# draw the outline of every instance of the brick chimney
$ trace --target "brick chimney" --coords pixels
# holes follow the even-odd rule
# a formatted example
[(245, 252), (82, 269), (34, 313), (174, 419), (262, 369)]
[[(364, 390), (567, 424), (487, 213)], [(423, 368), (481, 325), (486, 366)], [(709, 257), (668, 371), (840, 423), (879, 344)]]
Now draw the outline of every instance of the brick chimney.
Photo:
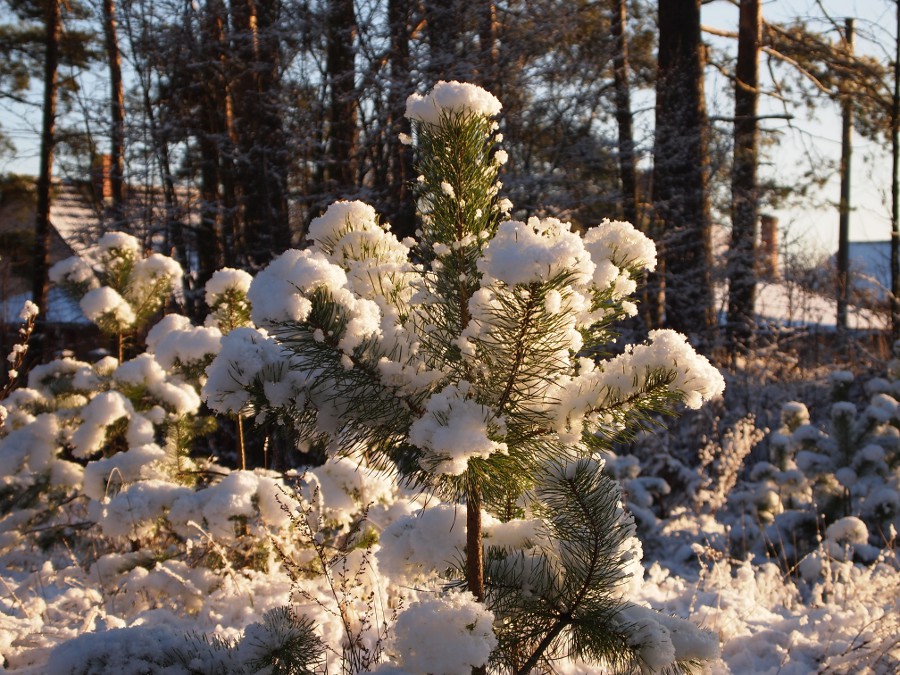
[(102, 154), (97, 156), (94, 160), (91, 171), (91, 177), (94, 196), (97, 201), (101, 203), (108, 203), (112, 198), (112, 185), (111, 178), (112, 162), (111, 155), (107, 154)]
[(757, 271), (760, 278), (773, 280), (780, 278), (778, 247), (779, 249), (778, 219), (772, 215), (760, 214), (760, 240), (757, 255)]

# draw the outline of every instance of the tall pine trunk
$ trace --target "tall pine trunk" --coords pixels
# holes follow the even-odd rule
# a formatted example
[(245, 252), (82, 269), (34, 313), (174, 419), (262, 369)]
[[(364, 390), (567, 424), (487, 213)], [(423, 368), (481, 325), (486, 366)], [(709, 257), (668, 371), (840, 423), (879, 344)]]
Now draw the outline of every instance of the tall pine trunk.
[[(853, 111), (852, 93), (844, 92), (842, 96), (842, 148), (840, 164), (841, 183), (840, 188), (838, 246), (837, 257), (837, 328), (840, 334), (847, 330), (850, 287), (849, 258), (849, 228), (850, 214), (852, 149)], [(854, 41), (854, 20), (847, 17), (845, 25), (844, 46), (848, 53), (852, 56)]]
[(121, 56), (118, 39), (114, 0), (103, 0), (102, 5), (106, 52), (111, 84), (110, 109), (110, 184), (111, 188), (113, 225), (118, 229), (125, 225), (124, 189), (123, 185), (124, 165), (125, 118), (124, 92), (121, 63)]
[(461, 38), (462, 24), (462, 10), (460, 0), (424, 0), (423, 5), (425, 20), (425, 38), (428, 45), (427, 80), (432, 85), (441, 80), (450, 80), (471, 81), (473, 75), (466, 62), (456, 51)]
[(891, 335), (892, 343), (900, 339), (900, 2), (895, 9), (896, 16), (895, 51), (891, 116), (892, 174), (892, 196), (890, 257), (891, 279)]
[(480, 55), (478, 69), (478, 79), (481, 86), (492, 93), (496, 93), (497, 86), (499, 53), (498, 36), (498, 25), (496, 3), (492, 0), (482, 0), (478, 10), (478, 18)]
[(330, 92), (325, 167), (325, 191), (333, 195), (343, 196), (354, 191), (357, 184), (357, 164), (355, 160), (358, 147), (358, 100), (355, 87), (355, 46), (357, 27), (353, 0), (329, 0), (326, 31), (327, 35), (327, 78)]
[(287, 201), (287, 153), (280, 115), (280, 47), (278, 39), (279, 4), (277, 0), (242, 0), (231, 4), (232, 26), (232, 68), (234, 75), (232, 86), (236, 153), (235, 170), (240, 191), (237, 210), (246, 261), (252, 269), (258, 269), (290, 246)]
[(394, 233), (400, 238), (413, 236), (416, 228), (414, 199), (410, 186), (414, 173), (411, 149), (400, 142), (400, 134), (411, 135), (411, 123), (405, 115), (406, 99), (412, 92), (410, 72), (410, 24), (413, 7), (411, 0), (388, 0), (388, 19), (391, 43), (390, 56), (390, 66), (391, 78), (388, 91), (389, 109), (388, 137), (386, 141), (388, 148), (388, 174), (390, 182), (387, 199)]
[(629, 59), (626, 27), (627, 15), (626, 0), (615, 0), (611, 25), (611, 31), (615, 44), (613, 61), (616, 120), (618, 128), (618, 153), (619, 175), (622, 193), (622, 213), (625, 220), (640, 228), (639, 217), (637, 211), (637, 185), (635, 165), (635, 145), (633, 135), (633, 118), (631, 108), (629, 77)]
[(729, 295), (727, 325), (728, 347), (732, 354), (752, 349), (755, 323), (756, 271), (756, 251), (758, 208), (757, 168), (758, 158), (758, 58), (760, 41), (761, 13), (759, 0), (741, 0), (740, 8), (738, 53), (735, 88), (734, 150), (733, 160), (731, 209), (732, 231), (728, 262)]
[(35, 236), (32, 260), (32, 300), (37, 304), (39, 311), (29, 348), (30, 357), (35, 360), (43, 360), (49, 348), (47, 341), (48, 288), (49, 284), (49, 256), (51, 225), (50, 220), (52, 178), (55, 144), (55, 134), (61, 19), (59, 0), (49, 0), (46, 4), (45, 32), (44, 93), (40, 155), (40, 172), (37, 184), (37, 201), (34, 231)]
[(233, 226), (234, 212), (223, 204), (224, 200), (220, 187), (226, 180), (225, 175), (230, 158), (227, 150), (230, 146), (226, 118), (229, 107), (227, 83), (224, 74), (226, 46), (225, 31), (226, 17), (224, 4), (219, 0), (208, 0), (202, 11), (200, 30), (201, 40), (195, 45), (202, 57), (202, 79), (197, 96), (197, 127), (195, 131), (199, 153), (200, 175), (200, 222), (198, 226), (198, 290), (220, 266), (234, 264), (235, 235)]
[(703, 91), (703, 48), (700, 29), (700, 0), (659, 0), (659, 40), (652, 200), (661, 237), (658, 242), (663, 263), (665, 288), (665, 325), (702, 341), (708, 341), (713, 323), (713, 301), (711, 277), (711, 220), (708, 187), (707, 119)]

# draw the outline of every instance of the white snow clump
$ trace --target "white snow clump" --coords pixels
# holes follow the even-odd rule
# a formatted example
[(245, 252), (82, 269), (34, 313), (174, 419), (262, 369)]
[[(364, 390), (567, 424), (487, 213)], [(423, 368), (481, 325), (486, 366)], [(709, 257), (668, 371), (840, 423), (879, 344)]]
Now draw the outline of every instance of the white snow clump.
[(438, 126), (442, 115), (452, 115), (480, 114), (491, 118), (500, 112), (502, 105), (496, 97), (480, 87), (469, 83), (439, 81), (427, 95), (413, 94), (407, 99), (406, 118)]

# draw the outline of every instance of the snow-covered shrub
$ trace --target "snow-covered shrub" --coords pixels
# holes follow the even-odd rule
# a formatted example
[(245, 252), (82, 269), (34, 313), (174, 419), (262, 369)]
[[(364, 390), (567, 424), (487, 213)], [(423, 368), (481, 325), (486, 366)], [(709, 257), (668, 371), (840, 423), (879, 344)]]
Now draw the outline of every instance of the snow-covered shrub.
[(104, 633), (88, 633), (67, 642), (53, 652), (44, 672), (48, 675), (118, 675), (122, 673), (153, 673), (157, 675), (193, 675), (204, 674), (253, 675), (263, 672), (273, 675), (311, 675), (317, 672), (323, 660), (324, 644), (314, 632), (310, 621), (304, 617), (298, 617), (288, 606), (267, 611), (261, 621), (247, 626), (239, 639), (230, 640), (198, 634), (185, 635), (182, 631), (168, 627), (133, 628)]
[[(30, 646), (0, 637), (0, 654), (8, 666), (50, 667), (50, 672), (110, 672), (131, 666), (161, 672), (299, 672), (460, 673), (484, 666), (496, 672), (559, 664), (575, 673), (605, 665), (664, 668), (714, 659), (719, 640), (678, 619), (657, 614), (640, 597), (643, 573), (634, 522), (598, 453), (651, 412), (670, 409), (679, 401), (696, 408), (723, 389), (721, 376), (677, 334), (662, 330), (604, 360), (617, 320), (634, 313), (635, 280), (656, 262), (654, 244), (627, 223), (605, 222), (581, 235), (557, 219), (502, 220), (511, 205), (500, 197), (497, 172), (504, 154), (495, 147), (496, 98), (473, 86), (442, 82), (430, 95), (409, 101), (419, 150), (421, 230), (418, 240), (397, 241), (369, 205), (340, 201), (311, 223), (307, 250), (285, 252), (255, 277), (227, 269), (214, 274), (206, 288), (211, 315), (202, 327), (174, 314), (147, 328), (147, 351), (127, 360), (108, 357), (92, 364), (64, 358), (31, 371), (29, 383), (2, 401), (9, 413), (0, 433), (0, 553), (9, 594), (0, 595), (0, 622), (34, 638)], [(143, 258), (134, 239), (116, 232), (101, 239), (97, 276), (76, 259), (53, 272), (82, 298), (87, 312), (119, 335), (158, 311), (176, 272), (161, 256)], [(273, 425), (327, 445), (327, 462), (306, 471), (231, 470), (217, 462), (197, 391), (214, 411)], [(314, 633), (313, 651), (280, 670), (279, 647)], [(38, 570), (32, 564), (38, 546), (47, 560)], [(66, 617), (58, 634), (51, 631), (51, 617)]]
[[(614, 482), (604, 477), (594, 455), (652, 411), (667, 409), (681, 401), (693, 409), (720, 393), (725, 383), (717, 371), (673, 331), (653, 331), (645, 344), (631, 345), (613, 359), (596, 358), (614, 339), (613, 324), (637, 311), (629, 298), (641, 273), (655, 265), (655, 245), (629, 224), (605, 221), (582, 235), (558, 219), (503, 220), (497, 175), (502, 159), (495, 147), (497, 99), (472, 85), (441, 82), (425, 97), (412, 96), (408, 104), (418, 150), (421, 227), (417, 241), (398, 241), (367, 204), (339, 201), (309, 225), (310, 248), (286, 251), (255, 277), (248, 291), (254, 327), (235, 328), (222, 340), (222, 350), (208, 369), (203, 393), (209, 405), (218, 411), (284, 420), (310, 436), (325, 439), (333, 456), (348, 455), (465, 510), (464, 549), (439, 564), (464, 580), (468, 592), (494, 614), (493, 634), (461, 636), (473, 641), (438, 672), (461, 672), (488, 662), (526, 669), (563, 657), (634, 664), (652, 655), (655, 667), (670, 667), (679, 661), (712, 658), (716, 648), (685, 652), (666, 637), (665, 621), (633, 623), (622, 611), (637, 611), (627, 598), (629, 576), (640, 549)], [(483, 552), (488, 517), (510, 521), (539, 518), (536, 539), (491, 548), (486, 565)], [(406, 663), (443, 663), (439, 645), (412, 645), (396, 635), (394, 673)], [(452, 623), (461, 597), (441, 594), (427, 605), (441, 609)], [(420, 613), (416, 602), (404, 611)], [(408, 625), (401, 612), (397, 626)]]
[[(774, 555), (788, 570), (798, 564), (804, 579), (813, 580), (813, 570), (822, 570), (822, 560), (874, 563), (888, 538), (884, 534), (900, 525), (900, 405), (895, 397), (900, 395), (900, 382), (878, 377), (869, 379), (861, 389), (868, 395), (868, 402), (848, 400), (854, 390), (854, 376), (846, 371), (837, 371), (828, 377), (833, 389), (825, 423), (813, 424), (811, 412), (803, 402), (789, 401), (781, 407), (781, 426), (769, 435), (770, 461), (760, 461), (750, 469), (748, 482), (729, 496), (729, 509), (737, 519), (731, 524), (735, 551)], [(847, 533), (854, 534), (853, 546), (846, 547)]]
[(181, 281), (183, 272), (179, 264), (170, 257), (155, 252), (144, 256), (138, 238), (123, 232), (108, 232), (97, 241), (96, 268), (92, 268), (83, 258), (76, 256), (58, 262), (49, 271), (50, 280), (66, 289), (79, 303), (84, 315), (105, 333), (118, 338), (118, 359), (123, 361), (126, 338), (143, 329), (159, 312)]

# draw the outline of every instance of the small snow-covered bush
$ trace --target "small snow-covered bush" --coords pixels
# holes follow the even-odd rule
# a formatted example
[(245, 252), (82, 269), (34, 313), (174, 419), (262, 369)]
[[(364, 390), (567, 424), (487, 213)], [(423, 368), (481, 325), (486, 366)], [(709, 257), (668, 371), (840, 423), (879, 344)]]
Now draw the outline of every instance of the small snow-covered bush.
[[(825, 411), (812, 410), (800, 401), (786, 401), (781, 407), (779, 427), (768, 434), (769, 456), (749, 467), (743, 482), (731, 491), (719, 519), (730, 527), (731, 553), (739, 555), (773, 556), (786, 571), (796, 571), (809, 583), (823, 582), (829, 567), (827, 562), (875, 564), (900, 524), (900, 403), (900, 386), (888, 367), (888, 378), (873, 377), (857, 388), (852, 373), (837, 370), (828, 377), (832, 393)], [(863, 392), (867, 400), (852, 399), (856, 391)]]
[[(686, 654), (665, 639), (664, 621), (640, 621), (640, 630), (620, 613), (631, 607), (626, 591), (640, 548), (614, 482), (604, 477), (594, 455), (652, 411), (669, 409), (680, 401), (693, 409), (722, 392), (721, 375), (676, 332), (660, 330), (611, 359), (596, 358), (615, 338), (614, 323), (637, 312), (630, 299), (640, 275), (655, 265), (655, 245), (628, 223), (605, 221), (582, 235), (557, 218), (503, 219), (510, 205), (499, 197), (495, 117), (500, 101), (473, 85), (441, 82), (427, 96), (410, 98), (407, 113), (414, 125), (418, 152), (421, 228), (416, 241), (398, 241), (366, 203), (337, 201), (309, 225), (309, 249), (286, 251), (253, 279), (248, 292), (254, 326), (233, 330), (209, 369), (203, 392), (209, 406), (219, 411), (279, 420), (327, 443), (331, 453), (392, 474), (403, 484), (438, 495), (448, 506), (425, 508), (440, 523), (449, 508), (465, 510), (465, 522), (452, 527), (456, 544), (422, 568), (415, 539), (420, 528), (410, 521), (384, 531), (381, 552), (406, 574), (456, 579), (493, 614), (493, 628), (482, 631), (483, 612), (450, 664), (441, 647), (395, 636), (392, 667), (420, 672), (426, 662), (448, 674), (490, 664), (526, 671), (562, 657), (634, 665), (652, 656), (655, 667), (674, 667), (679, 661), (712, 658), (715, 647)], [(434, 607), (454, 623), (461, 596), (443, 594), (413, 603), (397, 619), (397, 629), (406, 627), (423, 606)], [(490, 547), (490, 519), (513, 523), (524, 518), (535, 538), (515, 541)], [(407, 546), (410, 566), (401, 565), (391, 546)]]
[(140, 242), (132, 235), (122, 232), (109, 232), (98, 240), (95, 255), (97, 267), (93, 268), (81, 257), (75, 256), (56, 263), (49, 271), (50, 280), (68, 291), (79, 303), (84, 315), (105, 333), (118, 338), (118, 359), (123, 361), (126, 338), (142, 329), (159, 313), (171, 294), (180, 284), (183, 273), (179, 263), (170, 257), (155, 252), (144, 256)]

